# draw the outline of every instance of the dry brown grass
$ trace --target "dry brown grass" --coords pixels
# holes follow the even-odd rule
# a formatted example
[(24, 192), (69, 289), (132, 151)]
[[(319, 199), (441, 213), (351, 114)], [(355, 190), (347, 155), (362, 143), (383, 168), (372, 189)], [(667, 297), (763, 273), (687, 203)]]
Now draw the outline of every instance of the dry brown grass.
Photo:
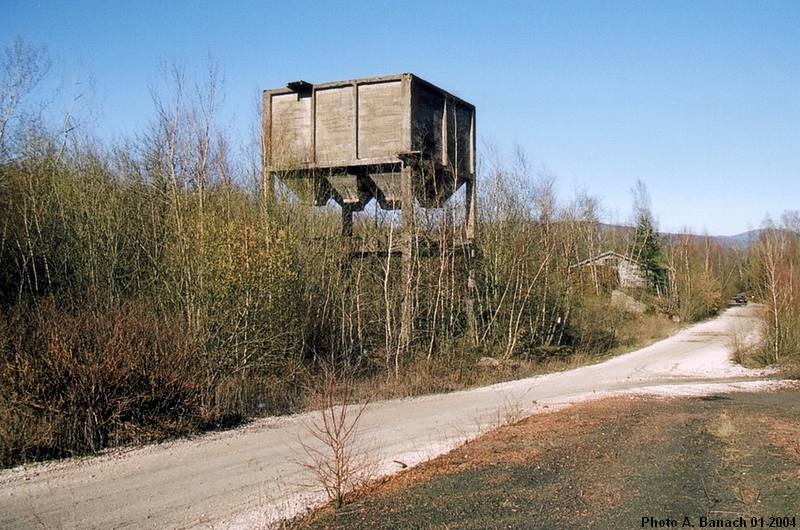
[(620, 328), (619, 335), (619, 344), (618, 348), (623, 348), (642, 347), (661, 339), (676, 332), (682, 327), (682, 323), (677, 323), (666, 317), (661, 315), (657, 315), (643, 314), (633, 319)]
[(428, 359), (421, 355), (418, 360), (410, 362), (398, 377), (389, 378), (378, 376), (362, 378), (355, 383), (357, 394), (365, 398), (392, 399), (455, 391), (489, 385), (502, 382), (572, 369), (591, 364), (647, 346), (678, 331), (683, 325), (659, 315), (640, 315), (625, 322), (618, 330), (619, 345), (605, 351), (594, 351), (561, 349), (558, 356), (545, 356), (540, 360), (529, 358), (515, 358), (504, 361), (499, 359), (498, 366), (482, 366), (478, 364), (479, 357), (473, 353)]

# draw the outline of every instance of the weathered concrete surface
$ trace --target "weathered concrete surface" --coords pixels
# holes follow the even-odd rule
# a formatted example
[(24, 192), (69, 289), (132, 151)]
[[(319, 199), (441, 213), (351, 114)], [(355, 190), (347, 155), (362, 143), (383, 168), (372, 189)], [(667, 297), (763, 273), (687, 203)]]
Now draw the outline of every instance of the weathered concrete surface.
[[(0, 528), (89, 528), (252, 527), (320, 500), (319, 492), (313, 489), (296, 462), (303, 457), (299, 439), (309, 440), (306, 426), (311, 414), (261, 420), (241, 429), (96, 457), (29, 466), (0, 472)], [(730, 363), (728, 342), (732, 333), (752, 334), (757, 327), (753, 305), (729, 309), (721, 317), (694, 326), (651, 346), (598, 364), (564, 372), (447, 394), (371, 404), (361, 420), (362, 436), (386, 473), (398, 469), (393, 459), (412, 464), (439, 454), (495, 425), (510, 413), (529, 413), (616, 393), (694, 394), (721, 391), (758, 389), (774, 383), (764, 371), (750, 371)]]

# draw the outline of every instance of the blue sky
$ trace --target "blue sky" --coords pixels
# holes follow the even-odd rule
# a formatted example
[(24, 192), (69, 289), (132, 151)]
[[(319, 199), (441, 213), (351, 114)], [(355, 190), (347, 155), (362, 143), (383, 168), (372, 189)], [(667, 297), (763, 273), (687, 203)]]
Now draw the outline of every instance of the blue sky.
[(479, 140), (497, 145), (506, 154), (521, 146), (533, 162), (556, 175), (563, 198), (580, 189), (600, 198), (611, 221), (629, 218), (632, 185), (638, 178), (647, 184), (661, 230), (690, 229), (730, 235), (759, 225), (769, 211), (776, 218), (783, 210), (800, 208), (800, 2), (667, 1), (441, 2), (234, 2), (0, 1), (0, 43), (7, 46), (17, 34), (34, 43), (46, 45), (53, 60), (52, 80), (63, 87), (62, 93), (82, 93), (91, 109), (91, 125), (103, 138), (118, 138), (141, 129), (153, 113), (148, 89), (156, 80), (159, 63), (177, 61), (199, 72), (210, 53), (220, 65), (225, 78), (226, 118), (235, 130), (244, 130), (254, 117), (258, 92), (297, 78), (317, 82), (411, 71), (477, 105)]

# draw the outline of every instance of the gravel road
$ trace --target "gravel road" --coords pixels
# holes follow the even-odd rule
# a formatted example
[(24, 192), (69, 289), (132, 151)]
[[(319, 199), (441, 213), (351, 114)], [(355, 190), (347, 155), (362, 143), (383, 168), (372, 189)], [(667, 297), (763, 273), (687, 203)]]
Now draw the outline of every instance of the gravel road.
[[(0, 471), (0, 528), (204, 528), (249, 528), (262, 526), (278, 517), (295, 513), (321, 501), (321, 492), (312, 487), (298, 462), (302, 457), (300, 439), (309, 440), (307, 425), (313, 413), (260, 420), (239, 429), (125, 451), (115, 451), (95, 457), (39, 464)], [(360, 439), (368, 444), (382, 474), (399, 470), (395, 460), (412, 465), (442, 453), (496, 425), (509, 416), (549, 410), (587, 399), (625, 393), (686, 395), (745, 390), (758, 390), (781, 384), (765, 370), (747, 370), (729, 361), (731, 334), (753, 337), (758, 325), (752, 306), (731, 308), (717, 318), (693, 326), (648, 347), (601, 363), (573, 370), (447, 394), (371, 403), (360, 422)]]

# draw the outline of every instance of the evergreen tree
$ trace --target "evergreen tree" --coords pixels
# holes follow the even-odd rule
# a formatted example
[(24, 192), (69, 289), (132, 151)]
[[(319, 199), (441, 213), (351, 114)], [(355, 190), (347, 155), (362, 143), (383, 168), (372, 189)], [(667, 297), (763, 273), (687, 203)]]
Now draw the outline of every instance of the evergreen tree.
[(634, 258), (638, 260), (646, 275), (649, 287), (660, 296), (666, 293), (667, 278), (666, 269), (664, 265), (664, 258), (661, 249), (659, 240), (648, 211), (640, 211), (634, 238)]
[(632, 192), (636, 226), (636, 231), (634, 236), (632, 257), (639, 262), (645, 273), (649, 288), (659, 296), (666, 294), (667, 278), (667, 271), (665, 265), (665, 260), (661, 250), (659, 239), (654, 225), (649, 194), (645, 185), (641, 180), (637, 180), (631, 191)]

